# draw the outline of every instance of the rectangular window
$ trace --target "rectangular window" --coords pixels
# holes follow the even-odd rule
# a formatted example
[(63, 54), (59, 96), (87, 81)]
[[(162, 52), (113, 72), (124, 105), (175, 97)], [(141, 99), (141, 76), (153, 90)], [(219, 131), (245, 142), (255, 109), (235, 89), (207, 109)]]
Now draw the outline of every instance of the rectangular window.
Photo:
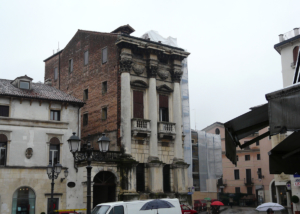
[(237, 162), (239, 160), (239, 156), (237, 154), (236, 159)]
[(143, 91), (138, 91), (134, 90), (133, 93), (133, 104), (134, 102), (133, 109), (133, 117), (136, 118), (144, 118), (144, 114), (143, 97)]
[(107, 48), (108, 47), (102, 49), (102, 63), (106, 63), (107, 61)]
[(26, 81), (20, 81), (20, 89), (30, 89), (30, 83)]
[(261, 168), (258, 168), (258, 172), (257, 172), (259, 180), (260, 179), (262, 179), (262, 173)]
[(54, 70), (54, 80), (57, 80), (58, 78), (58, 70), (57, 66)]
[(199, 160), (197, 159), (196, 161), (195, 159), (191, 161), (193, 162), (192, 168), (192, 172), (194, 172), (198, 173), (199, 171)]
[(256, 146), (259, 146), (259, 141), (256, 141)]
[(7, 117), (9, 117), (9, 106), (1, 106), (0, 104), (0, 116)]
[(167, 192), (171, 192), (170, 181), (170, 164), (166, 164), (163, 168), (163, 189), (165, 193)]
[(102, 83), (102, 94), (106, 94), (107, 92), (107, 81), (103, 82)]
[(88, 89), (85, 89), (83, 95), (83, 99), (84, 101), (88, 100)]
[(234, 171), (234, 176), (235, 180), (239, 180), (240, 179), (239, 176), (239, 170), (237, 169), (235, 170)]
[(70, 59), (69, 62), (69, 73), (73, 72), (73, 59)]
[(240, 187), (235, 187), (235, 193), (240, 193)]
[(245, 161), (249, 161), (250, 159), (250, 155), (245, 155)]
[(252, 183), (251, 170), (252, 169), (246, 169), (246, 182), (247, 184), (251, 184)]
[(103, 108), (102, 109), (102, 120), (108, 119), (107, 118), (107, 107)]
[(200, 184), (199, 175), (195, 175), (197, 174), (193, 175), (193, 186), (195, 187), (195, 191), (200, 191)]
[(90, 52), (86, 51), (84, 53), (84, 65), (87, 65), (89, 60), (89, 53)]
[(144, 163), (139, 163), (136, 167), (136, 183), (137, 187), (136, 191), (143, 192), (145, 191), (145, 170)]
[(50, 113), (50, 120), (60, 121), (60, 111), (58, 110), (51, 110)]
[[(58, 210), (59, 208), (59, 198), (53, 198), (53, 204), (51, 207), (51, 198), (48, 198), (48, 210), (47, 214), (50, 214), (50, 212), (52, 209), (50, 208), (53, 208), (53, 210)], [(24, 213), (23, 212), (20, 212), (20, 213)], [(28, 212), (24, 212), (25, 213), (26, 213)]]
[(247, 194), (252, 195), (252, 187), (247, 187)]
[(88, 124), (88, 114), (87, 113), (83, 115), (83, 126), (89, 125)]
[(169, 122), (169, 113), (168, 109), (169, 111), (168, 100), (168, 96), (163, 95), (159, 95), (159, 120), (162, 121)]
[(257, 154), (257, 160), (260, 160), (260, 154)]
[(49, 157), (49, 163), (53, 165), (54, 164), (58, 163), (59, 162), (59, 158), (60, 146), (59, 144), (50, 144)]
[(7, 143), (0, 143), (0, 166), (5, 166), (6, 164), (6, 155)]

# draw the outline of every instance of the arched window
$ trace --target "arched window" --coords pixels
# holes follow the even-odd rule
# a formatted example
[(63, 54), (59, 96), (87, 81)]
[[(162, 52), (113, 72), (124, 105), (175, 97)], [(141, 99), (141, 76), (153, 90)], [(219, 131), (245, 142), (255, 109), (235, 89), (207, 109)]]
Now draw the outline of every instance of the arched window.
[(6, 165), (7, 149), (7, 140), (8, 142), (6, 135), (2, 134), (0, 134), (0, 166), (4, 166)]
[(58, 163), (60, 160), (59, 161), (60, 153), (60, 142), (58, 138), (54, 137), (53, 138), (52, 137), (50, 141), (49, 156), (49, 163), (53, 165), (54, 164)]
[(295, 48), (294, 46), (293, 53), (293, 60), (295, 66), (296, 64), (298, 55), (299, 47), (300, 46), (296, 46)]
[(27, 187), (21, 187), (15, 191), (13, 195), (12, 208), (12, 214), (34, 214), (35, 212), (35, 194), (33, 190), (31, 188)]
[(217, 127), (215, 130), (215, 134), (219, 135), (220, 133), (220, 131)]

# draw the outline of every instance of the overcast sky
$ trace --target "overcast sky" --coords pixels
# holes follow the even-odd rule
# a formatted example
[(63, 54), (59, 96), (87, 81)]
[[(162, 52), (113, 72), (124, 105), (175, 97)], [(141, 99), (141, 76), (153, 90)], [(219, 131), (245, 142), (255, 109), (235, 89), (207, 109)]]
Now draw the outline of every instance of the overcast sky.
[(121, 25), (130, 24), (136, 31), (131, 35), (139, 37), (149, 30), (157, 30), (163, 37), (171, 36), (177, 38), (179, 46), (185, 49), (191, 53), (188, 59), (191, 120), (191, 125), (194, 129), (196, 120), (197, 129), (201, 129), (217, 121), (225, 122), (248, 111), (250, 107), (266, 103), (265, 94), (282, 88), (281, 67), (280, 55), (274, 50), (273, 45), (279, 42), (278, 35), (300, 26), (300, 1), (252, 0), (228, 0), (210, 1), (196, 0), (192, 1), (160, 0), (143, 1), (123, 0), (92, 1), (88, 0), (72, 1), (62, 0), (58, 1), (2, 0), (0, 4), (0, 31), (1, 35), (0, 46), (0, 61), (1, 65), (0, 78), (5, 79), (11, 79), (26, 74), (33, 78), (35, 82), (44, 80), (44, 60), (53, 54), (53, 50), (57, 50), (58, 44), (62, 50), (78, 29), (106, 32), (110, 32)]

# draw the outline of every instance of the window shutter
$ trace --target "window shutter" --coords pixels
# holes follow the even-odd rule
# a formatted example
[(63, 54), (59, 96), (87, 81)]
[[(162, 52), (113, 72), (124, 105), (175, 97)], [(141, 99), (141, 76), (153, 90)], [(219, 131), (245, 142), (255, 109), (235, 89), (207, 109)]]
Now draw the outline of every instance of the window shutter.
[(102, 63), (108, 62), (107, 61), (107, 48), (104, 48), (102, 51)]
[(133, 96), (134, 110), (133, 108), (134, 112), (134, 118), (144, 118), (143, 112), (144, 114), (143, 103), (143, 92), (141, 91), (133, 91)]
[(84, 55), (84, 61), (85, 63), (83, 64), (87, 65), (88, 63), (89, 52), (87, 50)]
[(299, 46), (296, 46), (293, 50), (293, 57), (294, 65), (296, 65), (297, 59), (299, 48)]
[(159, 107), (162, 108), (168, 108), (168, 96), (163, 95), (159, 95)]

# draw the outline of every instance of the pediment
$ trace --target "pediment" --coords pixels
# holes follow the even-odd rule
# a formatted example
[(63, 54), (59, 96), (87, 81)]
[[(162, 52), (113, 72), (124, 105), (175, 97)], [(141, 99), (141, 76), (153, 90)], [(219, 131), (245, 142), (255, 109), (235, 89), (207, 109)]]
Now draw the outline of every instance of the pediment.
[(148, 84), (145, 82), (141, 80), (134, 80), (136, 81), (131, 81), (131, 86), (141, 88), (148, 88)]
[(165, 84), (164, 85), (158, 86), (157, 87), (157, 91), (170, 93), (173, 92), (173, 89), (172, 89), (168, 86)]

